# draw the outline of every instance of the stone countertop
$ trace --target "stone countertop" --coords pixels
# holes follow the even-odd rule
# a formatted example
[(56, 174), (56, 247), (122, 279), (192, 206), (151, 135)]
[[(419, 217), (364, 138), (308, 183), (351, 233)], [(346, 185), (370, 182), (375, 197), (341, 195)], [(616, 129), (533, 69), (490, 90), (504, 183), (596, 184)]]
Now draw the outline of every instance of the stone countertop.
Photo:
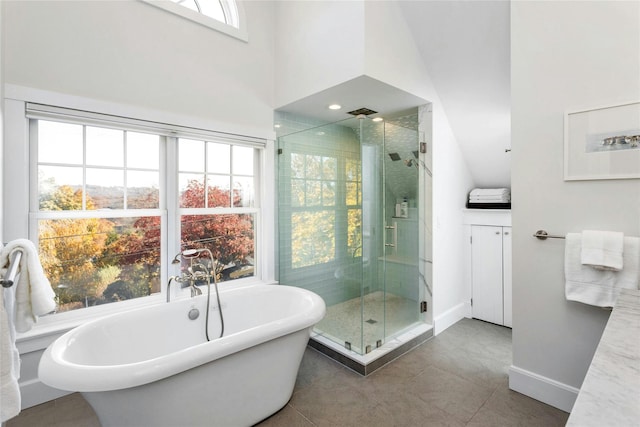
[(640, 290), (625, 290), (621, 292), (607, 324), (566, 426), (640, 426)]

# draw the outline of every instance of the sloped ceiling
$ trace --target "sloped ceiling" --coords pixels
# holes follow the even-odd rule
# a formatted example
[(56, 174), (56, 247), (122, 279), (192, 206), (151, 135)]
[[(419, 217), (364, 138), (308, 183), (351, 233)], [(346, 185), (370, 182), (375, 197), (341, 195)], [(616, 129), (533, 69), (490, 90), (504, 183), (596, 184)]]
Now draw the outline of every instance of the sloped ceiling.
[(504, 151), (510, 148), (510, 1), (399, 1), (399, 5), (420, 51), (476, 185), (480, 187), (510, 187), (510, 152)]

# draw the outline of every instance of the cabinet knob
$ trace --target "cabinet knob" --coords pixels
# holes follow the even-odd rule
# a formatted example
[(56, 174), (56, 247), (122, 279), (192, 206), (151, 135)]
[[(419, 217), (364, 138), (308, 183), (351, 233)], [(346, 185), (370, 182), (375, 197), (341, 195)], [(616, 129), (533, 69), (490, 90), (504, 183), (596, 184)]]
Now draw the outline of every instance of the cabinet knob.
[(496, 231), (495, 234), (498, 235), (501, 233), (498, 231)]
[(508, 231), (503, 234), (507, 235), (509, 234), (509, 233)]

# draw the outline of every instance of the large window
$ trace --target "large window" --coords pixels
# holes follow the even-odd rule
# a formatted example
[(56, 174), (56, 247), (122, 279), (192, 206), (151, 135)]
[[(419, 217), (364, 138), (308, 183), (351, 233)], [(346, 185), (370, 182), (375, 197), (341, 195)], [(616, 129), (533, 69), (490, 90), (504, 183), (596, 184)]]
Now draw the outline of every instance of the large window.
[(160, 291), (161, 210), (160, 205), (160, 136), (135, 132), (42, 120), (33, 120), (30, 128), (37, 150), (37, 200), (32, 201), (35, 207), (33, 214), (43, 270), (56, 290), (59, 311), (65, 311), (149, 295)]
[(344, 256), (345, 249), (350, 257), (361, 256), (361, 164), (360, 159), (298, 152), (292, 152), (290, 158), (291, 175), (290, 180), (291, 208), (291, 267), (295, 269), (328, 263)]
[(219, 280), (229, 280), (255, 275), (255, 227), (257, 211), (256, 206), (255, 193), (259, 153), (255, 148), (210, 141), (199, 141), (180, 138), (178, 142), (179, 148), (179, 204), (181, 239), (183, 247), (209, 248), (218, 262)]
[(179, 273), (170, 261), (176, 253), (189, 248), (209, 248), (217, 262), (218, 281), (230, 281), (257, 275), (255, 260), (257, 256), (256, 237), (259, 226), (260, 162), (263, 145), (215, 137), (196, 139), (176, 136), (180, 132), (152, 128), (140, 130), (124, 118), (122, 124), (115, 124), (112, 118), (103, 125), (98, 119), (84, 120), (75, 116), (62, 120), (42, 118), (32, 113), (29, 126), (32, 158), (31, 166), (30, 237), (37, 242), (44, 270), (56, 293), (59, 311), (67, 311), (163, 293), (162, 285), (169, 275)]

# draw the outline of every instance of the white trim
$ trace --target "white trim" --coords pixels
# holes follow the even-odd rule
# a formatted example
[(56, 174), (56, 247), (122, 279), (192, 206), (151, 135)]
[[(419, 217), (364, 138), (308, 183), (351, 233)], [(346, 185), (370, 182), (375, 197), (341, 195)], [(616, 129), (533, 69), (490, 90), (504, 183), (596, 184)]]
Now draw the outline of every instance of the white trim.
[(264, 147), (266, 139), (215, 131), (208, 129), (197, 128), (168, 123), (126, 117), (110, 114), (106, 114), (36, 103), (26, 102), (26, 114), (29, 119), (39, 119), (78, 124), (85, 126), (95, 126), (111, 128), (119, 130), (142, 132), (162, 136), (177, 136), (181, 138), (203, 140), (231, 145), (243, 145), (260, 148)]
[(244, 42), (248, 42), (248, 35), (244, 10), (240, 2), (236, 0), (234, 10), (230, 10), (229, 6), (231, 2), (225, 0), (223, 7), (226, 16), (229, 11), (238, 13), (231, 13), (229, 17), (233, 22), (225, 23), (218, 20), (169, 1), (149, 0), (139, 0), (145, 3), (164, 10), (178, 16), (235, 38)]
[(470, 311), (469, 307), (469, 303), (463, 302), (453, 307), (442, 314), (434, 318), (434, 336), (439, 334), (462, 319), (466, 317), (470, 317), (469, 313)]
[(578, 395), (579, 389), (543, 376), (512, 365), (509, 369), (509, 387), (510, 389), (557, 408), (566, 412), (571, 412)]
[(70, 394), (73, 392), (61, 390), (47, 386), (38, 379), (37, 378), (29, 380), (23, 382), (19, 382), (19, 385), (21, 397), (21, 410), (22, 410), (62, 397)]
[(256, 128), (248, 126), (237, 126), (232, 124), (215, 121), (198, 117), (190, 116), (163, 111), (83, 97), (11, 84), (5, 84), (5, 101), (12, 100), (48, 105), (54, 105), (58, 107), (84, 111), (98, 111), (102, 114), (160, 123), (173, 124), (196, 129), (214, 129), (220, 133), (270, 140), (275, 140), (276, 134), (272, 129)]

